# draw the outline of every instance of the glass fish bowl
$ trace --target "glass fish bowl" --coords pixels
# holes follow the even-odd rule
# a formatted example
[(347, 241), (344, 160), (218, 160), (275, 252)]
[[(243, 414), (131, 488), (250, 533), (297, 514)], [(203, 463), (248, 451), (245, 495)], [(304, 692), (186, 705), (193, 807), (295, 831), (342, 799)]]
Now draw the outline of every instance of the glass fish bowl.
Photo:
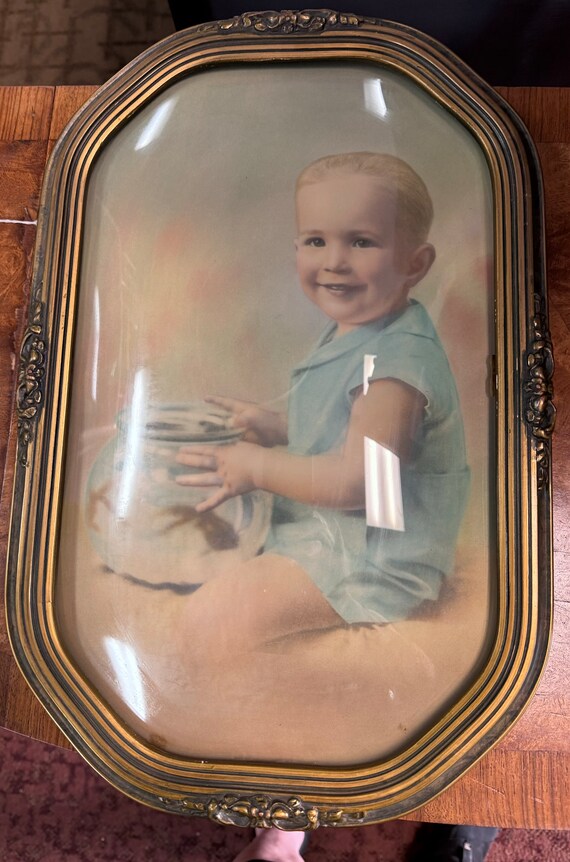
[(190, 592), (199, 585), (259, 553), (268, 532), (271, 513), (271, 496), (265, 492), (255, 491), (229, 499), (211, 511), (200, 513), (196, 511), (197, 504), (211, 494), (212, 488), (190, 487), (176, 483), (177, 475), (201, 472), (176, 461), (180, 447), (195, 444), (221, 446), (234, 444), (240, 439), (242, 431), (231, 426), (231, 414), (203, 401), (184, 404), (151, 405), (140, 420), (133, 419), (133, 410), (124, 411), (118, 418), (116, 436), (103, 447), (95, 461), (87, 482), (85, 505), (85, 520), (92, 545), (106, 567), (134, 582), (167, 586), (180, 592)]

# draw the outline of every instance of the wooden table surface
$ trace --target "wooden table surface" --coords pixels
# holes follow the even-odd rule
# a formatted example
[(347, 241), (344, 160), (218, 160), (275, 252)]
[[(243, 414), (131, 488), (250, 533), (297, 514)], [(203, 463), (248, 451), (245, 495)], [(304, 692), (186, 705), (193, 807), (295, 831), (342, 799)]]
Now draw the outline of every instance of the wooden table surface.
[[(554, 444), (554, 520), (555, 602), (553, 639), (549, 661), (536, 694), (522, 718), (500, 744), (442, 795), (409, 817), (415, 820), (521, 827), (570, 828), (570, 472), (567, 468), (570, 454), (570, 326), (570, 89), (500, 89), (528, 126), (538, 147), (545, 181), (550, 321), (557, 365), (555, 381), (558, 421)], [(14, 430), (13, 401), (18, 348), (26, 314), (41, 181), (48, 153), (69, 119), (95, 89), (90, 87), (0, 87), (0, 477), (4, 475), (0, 513), (0, 575), (3, 579), (14, 462)], [(0, 611), (0, 725), (50, 743), (70, 746), (27, 687), (12, 657), (4, 623), (4, 614)]]

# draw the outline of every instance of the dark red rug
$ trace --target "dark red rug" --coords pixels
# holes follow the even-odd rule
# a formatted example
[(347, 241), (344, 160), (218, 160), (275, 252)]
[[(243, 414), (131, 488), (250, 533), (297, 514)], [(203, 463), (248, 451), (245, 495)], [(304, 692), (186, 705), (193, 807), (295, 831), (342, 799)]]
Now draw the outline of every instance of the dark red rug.
[[(98, 776), (73, 752), (42, 744), (0, 729), (0, 862), (229, 862), (248, 839), (247, 831), (222, 827), (203, 820), (192, 820), (151, 810), (123, 796)], [(380, 825), (351, 829), (319, 830), (311, 836), (311, 845), (305, 857), (310, 862), (400, 862), (417, 828), (416, 824), (402, 820)], [(570, 857), (570, 832), (503, 830), (491, 850), (487, 862), (566, 862)]]

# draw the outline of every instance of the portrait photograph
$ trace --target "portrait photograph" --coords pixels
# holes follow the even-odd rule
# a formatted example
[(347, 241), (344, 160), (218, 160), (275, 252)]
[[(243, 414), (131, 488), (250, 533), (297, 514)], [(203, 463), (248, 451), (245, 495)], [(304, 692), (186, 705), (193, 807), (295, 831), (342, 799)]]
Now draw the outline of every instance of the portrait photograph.
[(470, 128), (408, 76), (379, 64), (352, 62), (223, 65), (182, 78), (159, 92), (119, 128), (95, 158), (85, 191), (53, 610), (65, 649), (89, 686), (132, 732), (169, 755), (202, 759), (344, 766), (387, 759), (412, 746), (463, 697), (490, 653), (497, 627), (497, 565), (494, 292), (495, 265), (493, 184), (485, 152)]

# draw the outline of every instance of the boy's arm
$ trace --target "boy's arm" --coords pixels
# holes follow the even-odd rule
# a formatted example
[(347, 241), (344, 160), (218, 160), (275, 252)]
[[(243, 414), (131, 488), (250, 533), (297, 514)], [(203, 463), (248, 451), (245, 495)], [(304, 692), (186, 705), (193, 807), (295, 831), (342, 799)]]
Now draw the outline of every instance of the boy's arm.
[(273, 451), (264, 453), (257, 468), (261, 475), (255, 477), (260, 487), (310, 505), (344, 509), (364, 509), (365, 498), (364, 437), (368, 438), (392, 451), (404, 462), (411, 456), (412, 442), (417, 425), (421, 419), (426, 400), (417, 390), (397, 380), (383, 379), (370, 384), (365, 396), (362, 391), (355, 399), (345, 443), (339, 452), (307, 457), (291, 455), (287, 452)]
[(413, 437), (426, 403), (424, 396), (412, 387), (392, 378), (371, 382), (366, 395), (362, 392), (355, 398), (346, 439), (341, 451), (313, 456), (297, 456), (283, 450), (262, 448), (253, 444), (243, 443), (217, 449), (210, 447), (191, 448), (181, 453), (179, 460), (191, 466), (204, 468), (212, 472), (178, 478), (182, 484), (219, 486), (210, 498), (197, 506), (199, 512), (211, 509), (230, 497), (258, 487), (309, 505), (343, 509), (362, 509), (365, 504), (364, 438), (367, 437), (388, 448), (404, 461), (410, 457)]

